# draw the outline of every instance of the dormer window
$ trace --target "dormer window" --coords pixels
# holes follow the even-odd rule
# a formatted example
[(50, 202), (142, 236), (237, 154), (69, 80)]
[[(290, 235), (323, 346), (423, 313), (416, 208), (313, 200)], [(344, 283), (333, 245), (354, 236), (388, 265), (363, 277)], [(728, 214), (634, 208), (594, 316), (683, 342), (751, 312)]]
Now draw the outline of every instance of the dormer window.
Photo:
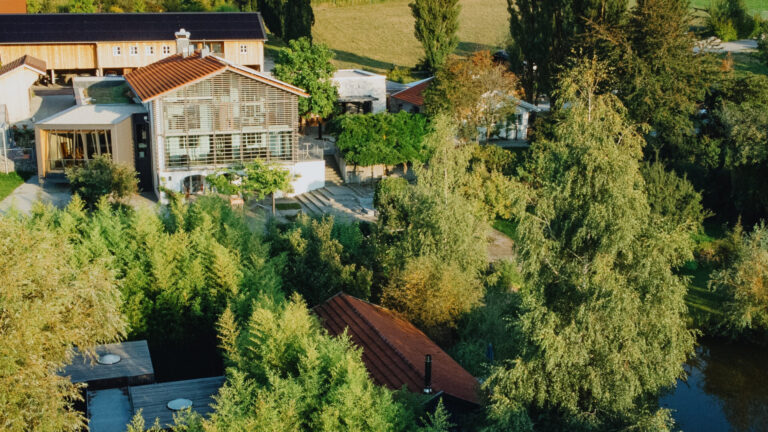
[(132, 46), (130, 47), (129, 48), (129, 55), (134, 56), (138, 55), (138, 47), (136, 46)]
[(162, 49), (162, 51), (163, 55), (167, 55), (171, 54), (171, 51), (170, 46), (166, 45), (164, 45)]

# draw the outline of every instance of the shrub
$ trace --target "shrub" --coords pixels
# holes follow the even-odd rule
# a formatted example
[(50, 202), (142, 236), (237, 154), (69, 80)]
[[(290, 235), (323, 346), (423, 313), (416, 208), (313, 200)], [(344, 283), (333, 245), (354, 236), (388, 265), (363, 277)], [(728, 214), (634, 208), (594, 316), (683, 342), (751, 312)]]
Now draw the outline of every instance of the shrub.
[(104, 196), (114, 200), (120, 201), (138, 191), (138, 180), (134, 169), (126, 165), (119, 164), (112, 162), (111, 155), (107, 154), (98, 157), (81, 166), (72, 167), (67, 169), (66, 174), (73, 192), (81, 197), (86, 204), (91, 208)]
[(484, 291), (483, 287), (471, 273), (465, 272), (454, 265), (432, 256), (421, 256), (409, 260), (402, 271), (398, 272), (384, 291), (381, 304), (401, 312), (404, 317), (438, 341), (446, 341), (452, 330), (456, 328), (457, 320), (476, 306), (480, 304)]
[(336, 144), (346, 161), (356, 165), (365, 166), (380, 164), (393, 165), (426, 160), (428, 156), (428, 151), (423, 144), (423, 140), (428, 130), (427, 121), (423, 115), (404, 112), (393, 114), (384, 113), (374, 114), (352, 114), (340, 116), (330, 128), (337, 137)]
[(395, 66), (388, 72), (387, 77), (390, 81), (401, 83), (405, 83), (411, 77), (411, 73), (410, 69), (403, 67)]
[(722, 292), (726, 297), (724, 321), (722, 325), (725, 333), (735, 337), (747, 333), (765, 333), (768, 329), (768, 230), (764, 224), (757, 225), (753, 232), (743, 237), (737, 242), (734, 256), (732, 262), (724, 269), (715, 273), (710, 282), (710, 287)]
[(708, 11), (709, 12), (708, 27), (718, 38), (725, 42), (735, 40), (741, 38), (746, 38), (751, 36), (755, 28), (755, 20), (747, 14), (744, 0), (714, 0), (711, 4)]
[(768, 65), (768, 29), (765, 33), (761, 34), (758, 38), (758, 42), (757, 47), (758, 51), (757, 56), (764, 64)]

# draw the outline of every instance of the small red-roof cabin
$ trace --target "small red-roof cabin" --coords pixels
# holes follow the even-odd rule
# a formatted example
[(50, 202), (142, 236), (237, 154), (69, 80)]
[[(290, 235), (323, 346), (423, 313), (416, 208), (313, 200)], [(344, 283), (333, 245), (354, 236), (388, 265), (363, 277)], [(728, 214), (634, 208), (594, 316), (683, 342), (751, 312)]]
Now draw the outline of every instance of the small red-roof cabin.
[(452, 413), (467, 412), (479, 407), (478, 381), (421, 331), (409, 322), (401, 318), (394, 312), (343, 293), (339, 293), (313, 309), (320, 318), (323, 325), (332, 335), (339, 335), (346, 329), (352, 341), (362, 349), (362, 359), (374, 382), (394, 390), (400, 389), (405, 385), (411, 392), (424, 393), (425, 384), (425, 360), (427, 355), (431, 355), (431, 389), (435, 399), (442, 398), (445, 406)]

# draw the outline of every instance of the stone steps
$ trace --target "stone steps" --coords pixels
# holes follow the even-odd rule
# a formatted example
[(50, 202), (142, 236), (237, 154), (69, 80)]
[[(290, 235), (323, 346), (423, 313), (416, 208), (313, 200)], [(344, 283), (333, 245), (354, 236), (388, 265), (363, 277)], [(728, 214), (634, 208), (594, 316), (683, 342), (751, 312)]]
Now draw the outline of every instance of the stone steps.
[(325, 172), (325, 179), (326, 183), (341, 185), (345, 183), (342, 178), (335, 159), (333, 156), (325, 156), (324, 158), (326, 167)]
[(318, 216), (324, 214), (321, 208), (306, 196), (307, 194), (296, 195), (295, 197), (300, 204), (303, 212), (311, 216)]

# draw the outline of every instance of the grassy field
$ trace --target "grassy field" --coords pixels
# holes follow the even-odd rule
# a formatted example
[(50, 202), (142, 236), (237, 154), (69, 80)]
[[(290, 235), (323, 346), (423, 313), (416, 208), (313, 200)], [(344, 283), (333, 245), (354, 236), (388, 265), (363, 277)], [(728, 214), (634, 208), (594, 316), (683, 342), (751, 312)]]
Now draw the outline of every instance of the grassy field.
[[(768, 12), (768, 0), (744, 0), (744, 3), (749, 14), (754, 15), (759, 13), (763, 15), (763, 17), (768, 17), (765, 12)], [(691, 7), (695, 9), (701, 9), (705, 10), (708, 9), (711, 3), (711, 0), (691, 0)]]
[(16, 188), (24, 182), (24, 181), (17, 173), (13, 172), (8, 174), (0, 173), (0, 201), (12, 193)]
[[(340, 68), (361, 68), (380, 73), (386, 72), (394, 66), (414, 67), (423, 54), (421, 46), (414, 36), (412, 15), (408, 6), (409, 0), (394, 0), (386, 2), (340, 7), (335, 7), (331, 4), (321, 4), (313, 6), (316, 22), (312, 32), (316, 39), (329, 45), (336, 52), (336, 65)], [(458, 54), (466, 54), (481, 49), (493, 50), (504, 45), (508, 30), (508, 17), (506, 0), (460, 0), (461, 7)]]

